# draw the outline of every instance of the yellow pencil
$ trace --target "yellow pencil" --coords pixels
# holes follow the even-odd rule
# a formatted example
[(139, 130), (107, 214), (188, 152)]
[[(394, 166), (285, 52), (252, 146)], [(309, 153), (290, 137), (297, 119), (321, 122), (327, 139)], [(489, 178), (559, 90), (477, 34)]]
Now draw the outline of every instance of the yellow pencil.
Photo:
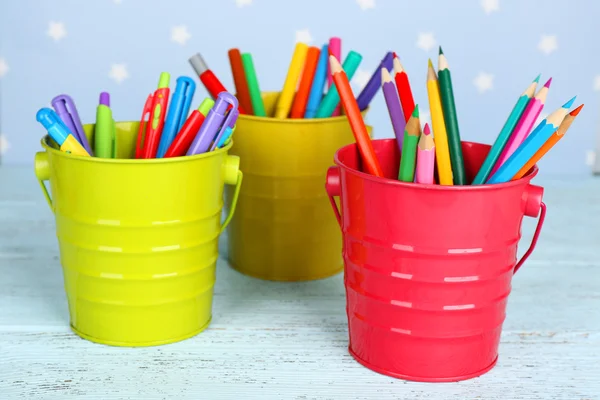
[(296, 44), (284, 84), (284, 85), (277, 104), (274, 117), (284, 119), (288, 117), (296, 90), (299, 78), (302, 72), (309, 46), (306, 44), (300, 42)]
[(435, 145), (435, 149), (439, 181), (441, 185), (453, 185), (453, 178), (450, 157), (447, 133), (444, 118), (439, 90), (439, 86), (436, 74), (430, 59), (428, 63), (427, 85), (433, 134)]

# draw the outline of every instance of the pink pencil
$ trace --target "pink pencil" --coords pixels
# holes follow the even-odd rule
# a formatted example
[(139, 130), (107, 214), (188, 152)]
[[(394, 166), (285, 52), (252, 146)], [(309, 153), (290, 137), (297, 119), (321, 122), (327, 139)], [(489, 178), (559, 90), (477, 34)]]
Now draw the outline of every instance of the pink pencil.
[[(337, 37), (332, 37), (329, 41), (329, 51), (337, 60), (341, 61), (341, 38)], [(329, 62), (327, 68), (328, 85), (329, 89), (333, 84), (333, 81), (330, 69), (329, 68)], [(339, 116), (341, 112), (340, 113), (341, 108), (338, 104), (331, 116)]]
[(417, 147), (416, 183), (430, 184), (434, 183), (435, 148), (434, 140), (427, 122), (425, 125)]
[(552, 79), (551, 77), (532, 99), (530, 99), (519, 121), (492, 170), (489, 176), (492, 176), (498, 169), (514, 152), (522, 143), (530, 133), (534, 125), (544, 106)]

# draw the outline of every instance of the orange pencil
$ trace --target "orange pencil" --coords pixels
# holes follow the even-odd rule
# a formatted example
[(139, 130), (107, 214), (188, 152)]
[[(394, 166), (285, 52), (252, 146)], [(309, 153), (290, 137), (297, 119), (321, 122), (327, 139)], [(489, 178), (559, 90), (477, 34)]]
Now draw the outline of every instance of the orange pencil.
[(253, 115), (253, 110), (249, 90), (240, 52), (238, 48), (233, 48), (228, 51), (229, 59), (236, 91), (236, 95), (242, 108), (247, 111), (251, 115)]
[(369, 173), (378, 177), (383, 177), (383, 173), (375, 153), (369, 136), (361, 114), (348, 80), (347, 76), (343, 70), (341, 65), (334, 55), (330, 55), (329, 60), (332, 77), (339, 94), (342, 104), (351, 126), (363, 162)]
[(299, 85), (296, 95), (293, 102), (291, 111), (290, 118), (303, 118), (306, 110), (306, 107), (313, 79), (315, 74), (320, 53), (320, 48), (312, 46), (308, 49), (302, 76)]
[(552, 135), (532, 157), (515, 175), (511, 180), (516, 180), (521, 178), (556, 144), (565, 134), (574, 120), (581, 110), (584, 104), (582, 104), (568, 114), (559, 126), (559, 127)]

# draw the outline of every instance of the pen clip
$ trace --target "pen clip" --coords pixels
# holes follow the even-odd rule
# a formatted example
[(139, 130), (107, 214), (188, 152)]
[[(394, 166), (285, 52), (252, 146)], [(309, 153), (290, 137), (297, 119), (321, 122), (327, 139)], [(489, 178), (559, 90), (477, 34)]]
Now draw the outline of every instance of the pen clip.
[(135, 155), (136, 153), (136, 158), (140, 158), (144, 148), (146, 132), (146, 128), (148, 124), (150, 117), (152, 106), (154, 99), (154, 95), (150, 94), (147, 99), (145, 103), (139, 127)]
[[(54, 109), (60, 118), (62, 119), (63, 115), (71, 120), (71, 124), (64, 123), (71, 132), (77, 140), (81, 143), (84, 136), (85, 136), (78, 112), (75, 106), (74, 102), (70, 96), (65, 94), (62, 94), (55, 97), (51, 100), (51, 104)], [(72, 129), (68, 126), (70, 125), (74, 128)]]
[(179, 118), (176, 125), (176, 133), (180, 130), (188, 116), (192, 100), (196, 89), (196, 85), (193, 79), (185, 76), (182, 76), (177, 79), (177, 85), (182, 85), (182, 95), (183, 99), (182, 103), (181, 114), (178, 116)]
[(237, 98), (231, 94), (227, 92), (221, 92), (217, 97), (230, 104), (232, 108), (231, 108), (226, 117), (223, 123), (219, 132), (214, 139), (209, 151), (213, 151), (217, 146), (222, 136), (227, 128), (233, 128), (239, 114)]

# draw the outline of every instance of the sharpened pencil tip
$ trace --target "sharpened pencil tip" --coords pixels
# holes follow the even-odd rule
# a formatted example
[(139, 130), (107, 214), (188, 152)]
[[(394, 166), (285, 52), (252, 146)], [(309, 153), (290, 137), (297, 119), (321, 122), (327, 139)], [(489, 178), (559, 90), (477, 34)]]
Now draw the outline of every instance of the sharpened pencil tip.
[(433, 69), (433, 64), (431, 60), (432, 59), (428, 59), (428, 67)]
[(393, 57), (396, 58), (397, 58), (397, 56), (396, 52), (393, 52)]
[(430, 128), (428, 123), (425, 123), (424, 129), (423, 130), (423, 134), (426, 135), (430, 135), (431, 133)]
[(444, 54), (442, 49), (440, 45), (439, 47), (439, 55), (443, 55)]
[(572, 98), (562, 106), (562, 108), (566, 108), (567, 109), (571, 107), (575, 100), (577, 96), (575, 96)]
[(577, 107), (577, 108), (570, 112), (570, 115), (573, 116), (577, 116), (583, 107), (584, 105), (585, 104), (581, 104), (581, 105)]
[(541, 77), (541, 73), (532, 81), (535, 83), (539, 83), (540, 77)]
[(418, 104), (416, 104), (414, 109), (411, 115), (413, 117), (418, 118), (419, 116), (419, 108)]
[(549, 88), (552, 81), (552, 76), (544, 85), (544, 87)]
[(381, 70), (382, 84), (388, 83), (392, 82), (392, 78), (391, 75), (387, 69), (388, 68), (382, 67)]

